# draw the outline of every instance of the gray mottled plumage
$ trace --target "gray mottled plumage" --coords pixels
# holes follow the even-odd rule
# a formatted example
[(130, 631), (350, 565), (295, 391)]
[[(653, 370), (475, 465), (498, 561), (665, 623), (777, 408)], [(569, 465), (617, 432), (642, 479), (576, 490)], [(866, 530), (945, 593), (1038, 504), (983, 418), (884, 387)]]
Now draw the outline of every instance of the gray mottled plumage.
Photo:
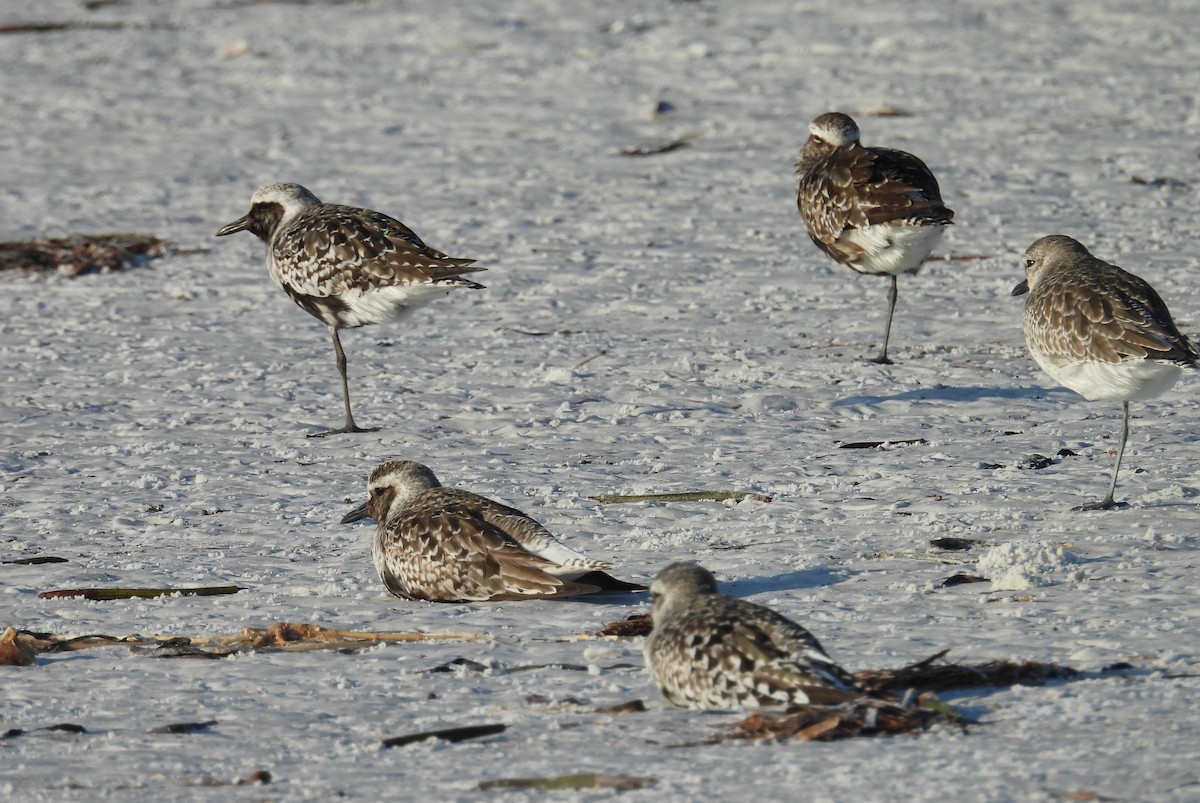
[(391, 461), (378, 466), (369, 477), (367, 502), (344, 517), (344, 523), (368, 517), (378, 521), (372, 551), (377, 573), (388, 590), (397, 597), (444, 602), (553, 598), (598, 593), (645, 591), (644, 587), (621, 582), (600, 571), (612, 565), (590, 559), (565, 545), (539, 523), (518, 510), (464, 490), (443, 487), (428, 467), (411, 461)]
[(842, 702), (859, 696), (853, 678), (830, 658), (815, 637), (804, 628), (764, 606), (720, 595), (713, 574), (693, 563), (674, 563), (662, 570), (651, 584), (653, 630), (644, 647), (647, 668), (667, 701), (691, 709), (724, 709), (794, 703), (831, 704)]
[(952, 224), (953, 212), (943, 203), (937, 179), (921, 160), (905, 151), (861, 145), (858, 125), (846, 114), (831, 112), (816, 117), (810, 125), (810, 135), (797, 160), (797, 205), (811, 240), (832, 259), (860, 273), (890, 276), (889, 311), (883, 347), (876, 361), (888, 364), (887, 349), (896, 295), (896, 276), (916, 273), (940, 240), (944, 226)]
[(1149, 284), (1132, 273), (1094, 257), (1080, 242), (1063, 235), (1049, 235), (1034, 242), (1023, 256), (1026, 278), (1013, 289), (1013, 296), (1028, 293), (1023, 312), (1023, 331), (1031, 356), (1055, 381), (1091, 400), (1122, 401), (1124, 409), (1124, 422), (1108, 495), (1100, 502), (1085, 505), (1080, 509), (1107, 509), (1117, 506), (1113, 498), (1128, 433), (1129, 401), (1155, 398), (1170, 389), (1180, 377), (1182, 366), (1196, 367), (1200, 359), (1194, 346), (1178, 330), (1165, 303)]
[(398, 220), (371, 210), (321, 202), (301, 185), (284, 183), (265, 186), (254, 194), (248, 214), (217, 231), (219, 237), (246, 229), (266, 242), (268, 273), (298, 305), (330, 328), (343, 387), (346, 417), (344, 428), (325, 433), (362, 431), (352, 420), (345, 359), (337, 330), (397, 320), (413, 309), (456, 288), (482, 289), (482, 285), (462, 278), (462, 274), (485, 270), (471, 265), (475, 260), (452, 258), (425, 245), (414, 232)]

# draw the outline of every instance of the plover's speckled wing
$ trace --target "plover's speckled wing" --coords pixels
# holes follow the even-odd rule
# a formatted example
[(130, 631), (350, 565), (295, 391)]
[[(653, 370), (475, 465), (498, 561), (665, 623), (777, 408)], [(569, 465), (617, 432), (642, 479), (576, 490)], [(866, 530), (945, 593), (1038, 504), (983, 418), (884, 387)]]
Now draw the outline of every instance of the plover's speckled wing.
[(429, 496), (469, 504), (483, 519), (503, 532), (525, 549), (563, 568), (553, 572), (561, 576), (574, 575), (589, 571), (612, 568), (612, 563), (594, 560), (569, 547), (538, 522), (519, 510), (471, 492), (453, 488), (438, 488), (429, 492)]
[(652, 583), (654, 628), (644, 647), (647, 667), (665, 697), (674, 704), (697, 709), (730, 708), (787, 703), (837, 704), (858, 695), (854, 679), (829, 657), (815, 637), (803, 627), (765, 607), (721, 595), (712, 574), (696, 564), (675, 563), (662, 570)]
[(721, 597), (712, 597), (698, 604), (688, 613), (671, 624), (646, 647), (655, 678), (667, 699), (676, 704), (696, 708), (721, 708), (788, 703), (823, 704), (841, 702), (856, 696), (852, 678), (829, 658), (817, 640), (807, 630), (768, 609)]
[(378, 521), (372, 552), (379, 575), (390, 591), (400, 597), (446, 601), (524, 599), (599, 594), (645, 592), (647, 588), (611, 577), (600, 569), (609, 565), (586, 557), (566, 546), (531, 518), (520, 511), (465, 490), (444, 487), (428, 467), (412, 461), (398, 460), (379, 464), (369, 476), (367, 502), (345, 515), (343, 523), (370, 517)]
[(936, 178), (922, 161), (908, 153), (892, 149), (855, 147), (837, 149), (808, 172), (801, 175), (797, 196), (799, 209), (814, 242), (836, 260), (855, 267), (858, 247), (841, 243), (846, 231), (884, 223), (896, 223), (915, 226), (943, 225), (952, 221), (953, 213), (942, 202)]
[(485, 270), (472, 266), (475, 260), (452, 258), (425, 245), (414, 232), (398, 220), (374, 211), (333, 204), (321, 204), (303, 209), (274, 238), (271, 245), (271, 257), (280, 282), (305, 295), (321, 297), (336, 296), (352, 290), (364, 291), (405, 284), (453, 282), (477, 288), (482, 286), (459, 278), (463, 274)]
[(374, 559), (381, 579), (390, 592), (400, 597), (438, 601), (509, 600), (568, 596), (597, 592), (597, 587), (573, 582), (550, 574), (555, 564), (525, 550), (498, 528), (485, 521), (471, 505), (418, 504), (395, 515), (377, 529)]
[(1175, 326), (1165, 304), (1155, 290), (1144, 280), (1115, 266), (1096, 260), (1094, 265), (1071, 266), (1051, 273), (1030, 297), (1025, 308), (1025, 324), (1038, 349), (1055, 362), (1074, 362), (1088, 360), (1110, 363), (1133, 359), (1145, 359), (1187, 363), (1196, 361), (1195, 350)]

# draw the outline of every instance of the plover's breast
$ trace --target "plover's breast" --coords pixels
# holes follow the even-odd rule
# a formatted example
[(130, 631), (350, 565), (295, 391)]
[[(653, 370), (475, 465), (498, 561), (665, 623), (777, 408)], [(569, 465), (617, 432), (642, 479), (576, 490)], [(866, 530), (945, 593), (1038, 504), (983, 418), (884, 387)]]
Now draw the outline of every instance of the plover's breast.
[(1030, 353), (1041, 368), (1058, 383), (1078, 393), (1088, 400), (1106, 400), (1119, 401), (1155, 399), (1171, 388), (1181, 376), (1182, 370), (1179, 365), (1168, 362), (1144, 359), (1131, 359), (1118, 362), (1104, 362), (1096, 360), (1069, 360), (1039, 351), (1034, 342), (1029, 342)]
[(945, 225), (918, 218), (911, 221), (892, 221), (846, 230), (839, 239), (838, 244), (845, 252), (845, 264), (859, 273), (877, 275), (897, 275), (917, 272), (943, 237)]

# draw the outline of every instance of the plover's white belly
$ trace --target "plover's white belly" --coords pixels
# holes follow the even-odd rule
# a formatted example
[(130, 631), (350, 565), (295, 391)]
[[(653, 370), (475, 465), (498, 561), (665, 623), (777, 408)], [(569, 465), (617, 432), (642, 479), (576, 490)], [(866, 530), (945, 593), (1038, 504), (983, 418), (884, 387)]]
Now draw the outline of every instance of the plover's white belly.
[(1141, 359), (1127, 360), (1116, 364), (1096, 361), (1078, 361), (1066, 362), (1056, 361), (1031, 348), (1031, 354), (1042, 369), (1057, 382), (1090, 400), (1107, 400), (1120, 401), (1155, 399), (1171, 388), (1179, 378), (1182, 372), (1181, 367), (1172, 363)]
[(398, 320), (411, 310), (451, 291), (454, 285), (446, 283), (414, 282), (365, 290), (353, 289), (339, 294), (337, 298), (345, 306), (337, 311), (341, 328), (352, 328), (379, 323)]
[(839, 239), (853, 244), (862, 249), (862, 254), (850, 267), (861, 273), (884, 275), (898, 275), (917, 271), (943, 237), (945, 227), (941, 225), (917, 225), (893, 223), (881, 223), (846, 231)]

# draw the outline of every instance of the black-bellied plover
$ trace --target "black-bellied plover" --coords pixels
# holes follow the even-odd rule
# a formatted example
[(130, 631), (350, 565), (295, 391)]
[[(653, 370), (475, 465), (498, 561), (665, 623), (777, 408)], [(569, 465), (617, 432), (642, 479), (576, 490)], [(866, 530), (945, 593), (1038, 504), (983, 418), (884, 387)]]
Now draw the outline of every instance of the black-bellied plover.
[(837, 262), (859, 273), (890, 276), (889, 309), (882, 347), (874, 362), (890, 365), (888, 346), (897, 293), (897, 276), (916, 273), (942, 237), (944, 227), (951, 224), (954, 212), (943, 204), (937, 179), (919, 158), (900, 150), (862, 146), (857, 123), (846, 114), (831, 112), (816, 117), (810, 125), (810, 134), (796, 162), (798, 176), (797, 204), (812, 242)]
[(1122, 401), (1125, 413), (1108, 495), (1103, 500), (1074, 508), (1078, 510), (1110, 509), (1117, 506), (1113, 498), (1129, 430), (1129, 401), (1155, 398), (1170, 389), (1180, 377), (1182, 366), (1198, 367), (1198, 351), (1176, 327), (1165, 303), (1151, 286), (1141, 278), (1093, 256), (1084, 245), (1065, 235), (1051, 235), (1036, 240), (1023, 255), (1026, 278), (1011, 291), (1014, 296), (1029, 293), (1024, 305), (1023, 332), (1030, 353), (1039, 366), (1056, 381), (1090, 400)]
[(483, 285), (464, 279), (461, 275), (486, 269), (472, 266), (474, 259), (452, 258), (425, 245), (417, 235), (400, 221), (372, 210), (320, 202), (310, 191), (293, 182), (265, 185), (252, 196), (250, 213), (218, 230), (217, 237), (247, 230), (266, 242), (268, 273), (299, 306), (330, 327), (344, 398), (345, 424), (340, 428), (314, 434), (321, 436), (340, 433), (369, 431), (357, 426), (352, 416), (345, 358), (338, 330), (400, 319), (411, 310), (457, 288), (483, 289)]
[(694, 709), (723, 709), (793, 703), (812, 704), (834, 704), (858, 697), (854, 679), (828, 656), (816, 638), (804, 628), (766, 607), (720, 595), (714, 575), (695, 563), (671, 563), (658, 574), (651, 584), (653, 631), (644, 644), (646, 667), (666, 699), (673, 704)]
[(566, 546), (539, 523), (518, 510), (464, 490), (443, 487), (429, 467), (410, 461), (389, 461), (373, 469), (368, 482), (368, 501), (343, 517), (343, 524), (369, 517), (378, 522), (371, 552), (379, 576), (390, 593), (402, 598), (447, 602), (552, 598), (601, 593), (645, 592), (646, 587), (619, 581), (602, 571), (612, 565), (591, 559)]

